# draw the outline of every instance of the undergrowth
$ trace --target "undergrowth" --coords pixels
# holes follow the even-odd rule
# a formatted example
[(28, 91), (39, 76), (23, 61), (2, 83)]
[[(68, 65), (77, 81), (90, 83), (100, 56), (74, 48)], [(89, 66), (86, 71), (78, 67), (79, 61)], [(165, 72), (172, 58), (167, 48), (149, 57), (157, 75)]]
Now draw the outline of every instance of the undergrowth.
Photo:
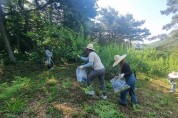
[(170, 87), (168, 81), (164, 78), (157, 76), (151, 76), (144, 73), (138, 73), (137, 76), (136, 92), (138, 100), (138, 107), (131, 107), (130, 97), (128, 97), (128, 103), (126, 107), (122, 107), (118, 105), (119, 93), (114, 93), (113, 89), (109, 80), (114, 77), (109, 74), (106, 79), (106, 83), (108, 99), (103, 101), (100, 97), (102, 94), (99, 84), (98, 79), (94, 79), (93, 84), (96, 95), (93, 97), (86, 95), (82, 89), (83, 86), (76, 82), (75, 70), (78, 65), (56, 65), (54, 70), (47, 70), (38, 66), (31, 64), (35, 67), (35, 71), (31, 71), (31, 66), (27, 66), (30, 64), (24, 64), (17, 67), (10, 66), (6, 66), (3, 70), (4, 74), (0, 83), (0, 115), (3, 117), (54, 117), (85, 117), (116, 118), (124, 118), (131, 117), (135, 118), (140, 117), (158, 117), (156, 116), (165, 117), (178, 117), (176, 109), (178, 108), (178, 94), (176, 93), (173, 94), (169, 93)]

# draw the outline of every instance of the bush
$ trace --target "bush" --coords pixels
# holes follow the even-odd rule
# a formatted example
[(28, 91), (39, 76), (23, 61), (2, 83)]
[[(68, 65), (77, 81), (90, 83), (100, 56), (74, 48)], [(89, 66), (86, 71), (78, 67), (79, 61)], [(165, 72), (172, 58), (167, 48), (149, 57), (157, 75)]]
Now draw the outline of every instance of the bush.
[[(84, 34), (82, 26), (80, 32), (75, 32), (72, 30), (66, 27), (58, 27), (57, 25), (47, 24), (46, 25), (43, 30), (39, 29), (41, 30), (33, 32), (28, 32), (28, 36), (34, 40), (38, 46), (42, 53), (44, 53), (43, 50), (44, 50), (43, 47), (46, 46), (50, 47), (50, 48), (53, 53), (55, 62), (75, 60), (78, 54), (82, 54), (82, 53), (85, 49), (86, 46), (89, 41), (89, 37), (87, 38), (84, 37)], [(33, 59), (37, 57), (37, 54), (36, 57), (33, 52), (31, 55), (31, 57), (35, 57)], [(33, 54), (34, 56), (32, 56)]]
[(132, 48), (127, 48), (126, 46), (122, 45), (113, 44), (109, 44), (105, 46), (99, 46), (99, 48), (97, 50), (98, 53), (101, 58), (102, 61), (105, 66), (107, 73), (114, 75), (113, 71), (117, 71), (118, 74), (119, 72), (119, 67), (113, 68), (112, 67), (112, 66), (114, 62), (114, 55), (118, 54), (120, 55), (127, 54), (126, 60), (130, 65), (132, 70), (134, 70), (137, 72), (142, 72), (159, 76), (166, 76), (170, 71), (174, 71), (178, 70), (178, 66), (177, 68), (178, 62), (175, 55), (176, 54), (169, 54), (169, 55), (165, 52), (164, 54), (154, 49), (148, 49), (136, 50)]
[(124, 115), (120, 112), (117, 110), (117, 106), (112, 103), (111, 103), (107, 101), (100, 101), (95, 104), (90, 106), (85, 106), (85, 111), (90, 114), (90, 113), (94, 113), (96, 114), (101, 118), (124, 118)]

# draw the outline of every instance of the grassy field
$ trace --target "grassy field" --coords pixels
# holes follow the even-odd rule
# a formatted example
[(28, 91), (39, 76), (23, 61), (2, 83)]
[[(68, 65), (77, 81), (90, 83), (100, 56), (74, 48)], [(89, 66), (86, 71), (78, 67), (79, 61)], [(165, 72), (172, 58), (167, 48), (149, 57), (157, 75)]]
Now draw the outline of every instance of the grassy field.
[(107, 75), (106, 82), (108, 98), (107, 100), (103, 100), (99, 97), (101, 94), (98, 81), (96, 78), (93, 82), (96, 93), (94, 97), (86, 95), (83, 90), (82, 86), (76, 82), (75, 70), (77, 66), (76, 64), (55, 65), (55, 69), (47, 71), (43, 65), (36, 65), (32, 63), (24, 63), (22, 64), (5, 66), (1, 66), (0, 71), (0, 114), (1, 118), (110, 118), (139, 118), (137, 117), (146, 118), (174, 118), (178, 117), (178, 93), (169, 93), (170, 85), (167, 80), (166, 77), (164, 78), (157, 77), (153, 75), (149, 76), (143, 73), (137, 72), (137, 87), (136, 92), (138, 99), (139, 107), (136, 109), (132, 107), (131, 108), (130, 97), (128, 97), (128, 104), (126, 107), (122, 107), (117, 104), (119, 95), (118, 93), (114, 93), (111, 85), (109, 80), (113, 78), (109, 75)]

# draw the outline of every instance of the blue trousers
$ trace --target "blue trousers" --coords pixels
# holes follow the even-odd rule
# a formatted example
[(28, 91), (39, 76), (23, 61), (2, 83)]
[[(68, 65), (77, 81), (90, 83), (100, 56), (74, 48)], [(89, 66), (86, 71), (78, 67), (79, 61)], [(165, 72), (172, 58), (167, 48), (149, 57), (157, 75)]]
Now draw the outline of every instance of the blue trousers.
[(120, 101), (118, 101), (124, 104), (126, 104), (127, 100), (126, 99), (128, 92), (131, 97), (131, 101), (133, 104), (137, 104), (137, 98), (135, 92), (135, 87), (136, 79), (134, 75), (133, 74), (131, 75), (130, 76), (126, 78), (126, 82), (130, 87), (130, 88), (126, 90), (121, 92), (120, 95)]

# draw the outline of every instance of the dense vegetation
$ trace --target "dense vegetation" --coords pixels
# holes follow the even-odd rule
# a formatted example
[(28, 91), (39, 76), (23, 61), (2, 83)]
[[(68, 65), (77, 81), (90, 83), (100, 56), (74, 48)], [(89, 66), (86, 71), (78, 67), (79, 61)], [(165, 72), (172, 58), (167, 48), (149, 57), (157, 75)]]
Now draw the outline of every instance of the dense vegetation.
[[(111, 8), (103, 8), (98, 12), (96, 0), (91, 0), (87, 1), (83, 0), (62, 0), (64, 1), (56, 0), (35, 0), (31, 2), (27, 0), (3, 0), (0, 2), (0, 6), (1, 39), (5, 45), (1, 44), (1, 53), (6, 54), (11, 62), (15, 62), (17, 57), (15, 54), (20, 55), (29, 54), (42, 50), (45, 45), (51, 46), (54, 50), (60, 53), (58, 56), (67, 60), (71, 59), (69, 55), (73, 56), (74, 53), (77, 53), (78, 49), (84, 46), (83, 40), (91, 39), (89, 41), (97, 40), (100, 44), (104, 44), (112, 42), (123, 42), (125, 38), (132, 40), (140, 40), (150, 34), (148, 29), (144, 28), (143, 30), (141, 27), (145, 21), (136, 21), (131, 14), (123, 15), (119, 14), (118, 12)], [(62, 51), (69, 51), (65, 58)], [(95, 16), (102, 16), (98, 17)]]
[[(172, 94), (168, 93), (170, 86), (166, 78), (168, 73), (172, 71), (178, 71), (177, 48), (177, 29), (174, 30), (171, 35), (150, 49), (146, 47), (139, 50), (134, 49), (131, 44), (132, 41), (140, 41), (150, 35), (149, 30), (142, 27), (144, 20), (139, 21), (135, 20), (133, 14), (122, 15), (111, 7), (107, 8), (98, 9), (97, 4), (97, 0), (35, 0), (0, 0), (0, 7), (0, 82), (0, 116), (5, 118), (20, 117), (50, 117), (97, 117), (106, 118), (111, 117), (115, 118), (132, 117), (178, 117), (176, 110), (178, 107), (178, 93)], [(75, 69), (82, 63), (78, 60), (77, 55), (81, 55), (85, 49), (86, 45), (91, 42), (94, 43), (94, 47), (106, 68), (106, 80), (108, 99), (102, 101), (100, 97), (101, 93), (97, 84), (98, 81), (94, 82), (94, 87), (97, 93), (95, 97), (85, 95), (83, 91), (83, 86), (76, 82)], [(136, 92), (138, 96), (139, 108), (130, 107), (130, 102), (127, 107), (121, 107), (117, 105), (118, 99), (118, 94), (114, 94), (109, 80), (115, 76), (115, 72), (118, 68), (112, 68), (113, 58), (117, 54), (127, 54), (126, 60), (137, 73), (137, 88)], [(55, 69), (49, 71), (45, 68), (44, 61), (44, 46), (49, 46), (54, 55)], [(160, 13), (164, 14), (175, 13), (178, 11), (173, 8), (178, 4), (177, 0), (172, 1), (168, 0), (168, 9)], [(176, 14), (171, 24), (165, 25), (165, 29), (176, 26)]]

